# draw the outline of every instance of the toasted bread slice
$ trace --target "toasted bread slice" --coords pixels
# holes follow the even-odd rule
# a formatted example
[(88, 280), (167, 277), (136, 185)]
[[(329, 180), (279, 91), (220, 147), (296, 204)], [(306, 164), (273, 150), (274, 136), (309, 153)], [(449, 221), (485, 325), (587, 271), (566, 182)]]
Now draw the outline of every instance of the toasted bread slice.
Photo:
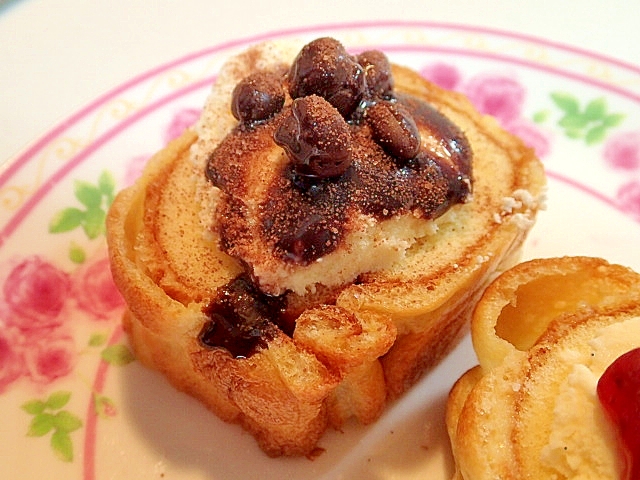
[(640, 275), (622, 266), (609, 264), (601, 259), (581, 257), (563, 257), (525, 262), (506, 272), (487, 288), (475, 311), (472, 321), (472, 338), (480, 363), (461, 377), (450, 393), (447, 411), (447, 425), (457, 469), (456, 477), (471, 480), (495, 478), (620, 478), (623, 465), (613, 427), (607, 420), (596, 394), (596, 385), (605, 368), (622, 354), (640, 345)]
[[(393, 66), (396, 90), (429, 103), (463, 130), (473, 150), (473, 195), (469, 201), (455, 205), (435, 220), (421, 220), (430, 234), (422, 236), (387, 269), (360, 272), (356, 280), (286, 295), (289, 314), (295, 326), (293, 332), (274, 327), (264, 339), (265, 344), (250, 356), (232, 356), (226, 348), (208, 348), (198, 339), (208, 319), (207, 308), (223, 287), (243, 275), (245, 264), (224, 252), (209, 224), (219, 195), (203, 178), (207, 159), (200, 144), (216, 144), (235, 124), (228, 111), (222, 111), (217, 122), (207, 109), (197, 130), (191, 130), (159, 152), (149, 162), (139, 182), (119, 193), (107, 217), (108, 239), (113, 276), (129, 306), (123, 322), (139, 360), (164, 374), (175, 387), (196, 397), (225, 421), (238, 422), (254, 435), (262, 449), (270, 455), (304, 455), (312, 452), (325, 429), (353, 417), (364, 423), (377, 419), (388, 400), (400, 395), (452, 348), (469, 318), (472, 307), (490, 280), (517, 260), (521, 246), (541, 206), (545, 187), (543, 167), (532, 151), (518, 139), (500, 129), (495, 120), (479, 115), (462, 95), (437, 88), (406, 67)], [(220, 76), (211, 101), (229, 105), (231, 86), (255, 69), (292, 61), (287, 49), (260, 46), (231, 60)], [(202, 123), (212, 124), (217, 132), (203, 130)]]

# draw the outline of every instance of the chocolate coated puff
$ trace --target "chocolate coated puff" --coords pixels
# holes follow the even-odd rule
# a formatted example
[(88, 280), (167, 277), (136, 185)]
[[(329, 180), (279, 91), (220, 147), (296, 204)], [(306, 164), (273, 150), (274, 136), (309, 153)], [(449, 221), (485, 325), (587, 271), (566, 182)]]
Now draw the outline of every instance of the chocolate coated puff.
[(323, 97), (337, 109), (346, 119), (355, 111), (365, 92), (366, 84), (364, 69), (352, 56), (348, 54), (342, 44), (333, 38), (319, 38), (304, 46), (292, 64), (288, 75), (289, 81), (289, 92), (292, 98), (298, 98), (313, 94)]
[(390, 63), (384, 53), (378, 50), (369, 50), (361, 53), (355, 57), (364, 70), (368, 94), (373, 97), (384, 98), (392, 97), (394, 84)]
[(234, 117), (242, 122), (249, 123), (265, 120), (277, 114), (283, 107), (285, 100), (285, 92), (283, 88), (282, 77), (270, 72), (257, 72), (241, 80), (236, 86), (232, 94), (231, 111)]
[(421, 144), (420, 133), (412, 116), (401, 104), (388, 101), (380, 101), (369, 107), (366, 113), (366, 118), (372, 130), (372, 138), (390, 155), (400, 160), (408, 160), (413, 158), (419, 153)]
[[(237, 170), (261, 160), (260, 152), (275, 143), (285, 151), (289, 162), (269, 184), (256, 222), (260, 225), (258, 233), (271, 250), (272, 255), (290, 264), (307, 265), (338, 249), (345, 235), (348, 215), (356, 212), (381, 220), (407, 214), (427, 219), (439, 217), (452, 205), (467, 200), (471, 185), (471, 150), (465, 135), (435, 108), (417, 98), (395, 91), (390, 63), (382, 52), (371, 50), (352, 57), (336, 39), (322, 38), (305, 45), (291, 66), (277, 72), (258, 72), (243, 79), (234, 89), (231, 108), (240, 125), (225, 138), (211, 155), (206, 172), (211, 183), (228, 193), (237, 187)], [(262, 294), (248, 274), (226, 285), (207, 308), (209, 320), (200, 334), (200, 342), (209, 348), (224, 347), (235, 356), (248, 356), (265, 345), (264, 341), (276, 327), (290, 335), (294, 325), (282, 314), (286, 309), (283, 297), (271, 297)], [(222, 249), (232, 252), (247, 233), (241, 200), (228, 203), (220, 233)], [(421, 131), (429, 133), (440, 148), (432, 151), (421, 147)]]
[(338, 176), (345, 172), (351, 163), (351, 136), (349, 127), (336, 108), (323, 98), (316, 95), (311, 95), (294, 100), (291, 109), (284, 113), (281, 124), (274, 134), (274, 141), (284, 149), (293, 163), (296, 173), (312, 177), (324, 178)]

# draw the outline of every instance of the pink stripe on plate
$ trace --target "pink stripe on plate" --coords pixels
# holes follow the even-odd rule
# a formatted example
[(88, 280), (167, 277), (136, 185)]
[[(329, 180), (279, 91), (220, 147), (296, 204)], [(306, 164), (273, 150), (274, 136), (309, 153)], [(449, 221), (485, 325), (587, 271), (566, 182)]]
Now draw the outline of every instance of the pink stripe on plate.
[(624, 214), (626, 213), (620, 206), (610, 198), (606, 196), (594, 189), (579, 182), (574, 179), (562, 174), (547, 170), (545, 172), (548, 177), (561, 182), (599, 201)]
[[(89, 402), (87, 407), (83, 462), (83, 468), (84, 472), (83, 476), (84, 480), (91, 480), (95, 479), (95, 454), (97, 435), (97, 422), (98, 416), (95, 409), (94, 396), (102, 393), (106, 381), (109, 365), (106, 361), (101, 360), (98, 366), (92, 386), (92, 393), (89, 398)], [(123, 335), (123, 329), (121, 325), (115, 328), (107, 346), (111, 346), (117, 343)]]
[(623, 97), (636, 102), (640, 103), (640, 95), (618, 86), (610, 84), (592, 77), (563, 70), (560, 68), (514, 57), (500, 53), (480, 52), (461, 48), (415, 45), (405, 44), (407, 45), (367, 45), (367, 48), (378, 49), (387, 52), (399, 52), (444, 53), (464, 57), (464, 56), (507, 63), (521, 66), (526, 68), (543, 72), (580, 82)]
[(141, 109), (105, 133), (72, 158), (61, 168), (45, 181), (38, 189), (20, 208), (16, 213), (6, 224), (0, 232), (0, 248), (41, 200), (67, 175), (93, 153), (127, 128), (145, 116), (172, 101), (196, 90), (210, 85), (215, 77), (209, 77), (198, 81), (182, 89), (176, 91)]
[[(60, 124), (36, 143), (7, 168), (0, 177), (0, 187), (19, 169), (28, 163), (44, 146), (66, 130), (126, 90), (158, 74), (195, 59), (238, 46), (254, 43), (272, 38), (317, 32), (324, 30), (340, 30), (376, 27), (402, 27), (441, 28), (494, 35), (528, 41), (557, 48), (615, 64), (621, 67), (640, 73), (639, 68), (577, 49), (563, 46), (551, 42), (522, 35), (476, 27), (424, 22), (365, 22), (358, 23), (318, 26), (278, 31), (223, 43), (212, 48), (191, 54), (149, 71), (127, 82), (101, 97)], [(106, 143), (135, 122), (166, 104), (180, 97), (211, 83), (214, 78), (206, 78), (158, 100), (137, 112), (101, 136), (75, 156), (45, 182), (21, 207), (0, 232), (0, 247), (17, 228), (45, 195), (70, 172)], [(627, 98), (640, 103), (640, 96), (634, 93), (587, 76), (565, 71), (558, 68), (496, 53), (479, 52), (459, 48), (418, 45), (379, 45), (367, 47), (388, 51), (409, 52), (435, 52), (493, 60), (520, 65), (592, 85)]]
[(156, 75), (191, 61), (214, 53), (233, 48), (270, 39), (301, 34), (305, 35), (326, 30), (334, 30), (338, 31), (359, 29), (380, 28), (410, 28), (441, 29), (483, 34), (504, 38), (508, 38), (545, 46), (604, 62), (629, 71), (640, 74), (640, 67), (609, 57), (582, 49), (565, 45), (560, 43), (532, 36), (494, 29), (476, 26), (435, 22), (405, 21), (374, 21), (372, 22), (357, 22), (321, 25), (279, 30), (247, 37), (222, 43), (210, 48), (195, 52), (159, 66), (131, 79), (100, 97), (56, 126), (38, 140), (24, 152), (7, 165), (0, 175), (0, 187), (10, 179), (12, 175), (55, 138), (89, 114), (125, 91)]

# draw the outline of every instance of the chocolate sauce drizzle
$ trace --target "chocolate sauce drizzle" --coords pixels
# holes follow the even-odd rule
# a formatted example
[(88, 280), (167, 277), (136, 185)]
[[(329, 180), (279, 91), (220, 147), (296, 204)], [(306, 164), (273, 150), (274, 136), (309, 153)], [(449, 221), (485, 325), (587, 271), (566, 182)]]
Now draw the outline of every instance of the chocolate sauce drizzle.
[(251, 280), (243, 274), (219, 289), (217, 297), (206, 307), (204, 312), (209, 319), (204, 325), (199, 334), (199, 340), (202, 345), (210, 348), (221, 347), (226, 349), (236, 358), (247, 358), (259, 349), (266, 347), (269, 339), (273, 338), (278, 328), (289, 336), (293, 334), (293, 322), (287, 321), (286, 312), (286, 296), (268, 296), (259, 291)]
[[(411, 214), (419, 218), (434, 219), (446, 212), (454, 204), (466, 201), (472, 189), (471, 148), (463, 132), (435, 108), (417, 98), (395, 92), (390, 65), (383, 52), (371, 51), (352, 57), (335, 39), (321, 38), (305, 46), (294, 61), (287, 75), (279, 77), (260, 74), (243, 80), (233, 94), (231, 110), (240, 123), (212, 154), (206, 169), (207, 179), (224, 191), (247, 187), (236, 182), (238, 165), (250, 158), (258, 161), (261, 148), (271, 149), (274, 141), (286, 154), (290, 162), (267, 188), (266, 200), (261, 207), (260, 228), (264, 242), (277, 258), (298, 265), (306, 265), (338, 249), (348, 229), (350, 215), (364, 214), (382, 220), (398, 215)], [(200, 342), (209, 348), (223, 347), (237, 357), (245, 357), (266, 346), (277, 328), (290, 335), (296, 323), (286, 316), (286, 296), (270, 297), (263, 294), (248, 276), (242, 276), (222, 288), (204, 312), (209, 318), (199, 336)], [(240, 221), (243, 205), (231, 194), (220, 230), (222, 248), (232, 254), (234, 244), (247, 233)], [(281, 94), (286, 91), (291, 99), (286, 107)], [(428, 134), (427, 149), (421, 138), (421, 132)]]

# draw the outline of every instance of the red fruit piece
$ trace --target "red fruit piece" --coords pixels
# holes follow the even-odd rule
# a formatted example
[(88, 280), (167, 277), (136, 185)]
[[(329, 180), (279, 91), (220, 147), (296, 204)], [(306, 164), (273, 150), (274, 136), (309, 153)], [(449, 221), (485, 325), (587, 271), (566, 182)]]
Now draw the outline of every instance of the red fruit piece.
[(610, 419), (616, 427), (626, 458), (625, 475), (621, 478), (629, 480), (640, 480), (640, 347), (623, 354), (607, 368), (598, 382), (597, 391), (599, 399)]

